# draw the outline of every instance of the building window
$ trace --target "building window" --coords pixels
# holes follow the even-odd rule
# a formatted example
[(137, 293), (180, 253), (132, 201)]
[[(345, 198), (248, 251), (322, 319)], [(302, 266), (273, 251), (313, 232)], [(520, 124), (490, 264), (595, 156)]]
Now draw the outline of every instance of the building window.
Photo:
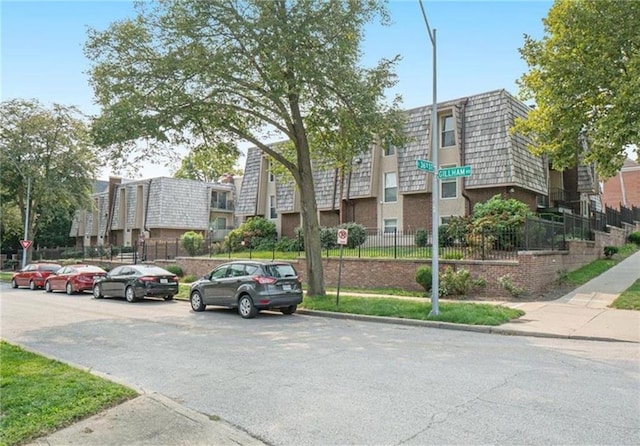
[(228, 202), (227, 204), (228, 193), (226, 192), (212, 191), (211, 200), (211, 207), (214, 209), (228, 209)]
[(395, 219), (384, 219), (384, 233), (395, 233), (397, 230), (397, 219), (393, 218)]
[(391, 144), (387, 144), (384, 149), (384, 153), (383, 151), (384, 156), (392, 156), (396, 154), (396, 147)]
[(384, 202), (386, 203), (393, 202), (397, 202), (397, 177), (395, 172), (389, 172), (384, 174)]
[(269, 218), (271, 219), (275, 219), (277, 218), (276, 205), (276, 196), (274, 195), (270, 195), (269, 200)]
[(444, 116), (441, 120), (441, 147), (449, 147), (455, 145), (454, 120), (452, 115)]
[(275, 177), (272, 170), (272, 162), (270, 159), (268, 162), (268, 178), (269, 182), (273, 182), (275, 181)]
[(453, 216), (442, 216), (440, 217), (441, 225), (446, 225), (451, 221), (452, 217)]
[[(453, 178), (455, 179), (441, 180), (440, 186), (440, 197), (443, 199), (453, 199), (457, 198), (457, 179)], [(455, 165), (448, 165), (446, 166), (442, 166), (443, 168), (456, 167)]]

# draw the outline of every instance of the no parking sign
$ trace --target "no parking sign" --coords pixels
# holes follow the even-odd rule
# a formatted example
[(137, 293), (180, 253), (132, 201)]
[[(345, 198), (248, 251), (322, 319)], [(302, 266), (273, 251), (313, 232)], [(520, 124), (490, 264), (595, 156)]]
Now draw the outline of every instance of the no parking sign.
[(338, 229), (337, 234), (337, 244), (342, 245), (346, 245), (348, 241), (348, 230), (346, 229)]

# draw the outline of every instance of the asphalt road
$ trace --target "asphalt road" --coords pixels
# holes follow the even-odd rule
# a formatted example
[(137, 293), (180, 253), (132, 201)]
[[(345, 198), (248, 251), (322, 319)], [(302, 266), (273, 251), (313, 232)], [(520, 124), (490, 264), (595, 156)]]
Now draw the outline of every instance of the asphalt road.
[(103, 373), (125, 384), (163, 394), (201, 413), (218, 416), (266, 442), (277, 445), (376, 444), (640, 444), (640, 346), (636, 344), (515, 337), (304, 316), (262, 313), (254, 320), (242, 320), (234, 310), (214, 309), (194, 314), (186, 302), (145, 301), (133, 304), (120, 300), (93, 300), (89, 294), (72, 296), (10, 289), (7, 284), (0, 284), (0, 317), (2, 338), (53, 357)]

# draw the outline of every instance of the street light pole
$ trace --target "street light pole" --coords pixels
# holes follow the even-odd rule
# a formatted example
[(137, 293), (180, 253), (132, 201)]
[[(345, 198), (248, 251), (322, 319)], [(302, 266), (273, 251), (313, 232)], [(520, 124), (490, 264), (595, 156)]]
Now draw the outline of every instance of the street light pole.
[(431, 118), (431, 139), (432, 161), (435, 170), (432, 175), (432, 281), (432, 295), (431, 299), (432, 305), (430, 316), (439, 314), (439, 240), (439, 211), (438, 207), (439, 203), (439, 184), (437, 174), (439, 168), (438, 161), (438, 130), (437, 107), (437, 75), (436, 64), (437, 60), (436, 41), (436, 29), (431, 30), (423, 4), (422, 0), (419, 0), (419, 2), (423, 17), (433, 49), (433, 87), (432, 98), (433, 100)]
[[(26, 205), (25, 214), (24, 235), (24, 241), (28, 240), (28, 233), (30, 206), (31, 177), (30, 175), (27, 180), (27, 190)], [(23, 270), (26, 266), (28, 248), (24, 247), (23, 246), (22, 266)]]

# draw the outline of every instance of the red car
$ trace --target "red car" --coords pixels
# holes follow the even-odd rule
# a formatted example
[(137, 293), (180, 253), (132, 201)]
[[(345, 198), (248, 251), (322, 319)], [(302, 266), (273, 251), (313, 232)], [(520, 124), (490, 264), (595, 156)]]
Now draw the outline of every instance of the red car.
[(13, 288), (17, 288), (21, 286), (27, 286), (32, 290), (38, 289), (43, 287), (46, 279), (49, 275), (61, 268), (62, 265), (50, 263), (36, 263), (28, 265), (24, 268), (13, 274), (11, 285)]
[(94, 281), (98, 278), (106, 275), (106, 271), (100, 267), (89, 265), (69, 265), (60, 269), (46, 279), (44, 287), (47, 292), (60, 291), (65, 291), (69, 295), (87, 290), (92, 290)]

